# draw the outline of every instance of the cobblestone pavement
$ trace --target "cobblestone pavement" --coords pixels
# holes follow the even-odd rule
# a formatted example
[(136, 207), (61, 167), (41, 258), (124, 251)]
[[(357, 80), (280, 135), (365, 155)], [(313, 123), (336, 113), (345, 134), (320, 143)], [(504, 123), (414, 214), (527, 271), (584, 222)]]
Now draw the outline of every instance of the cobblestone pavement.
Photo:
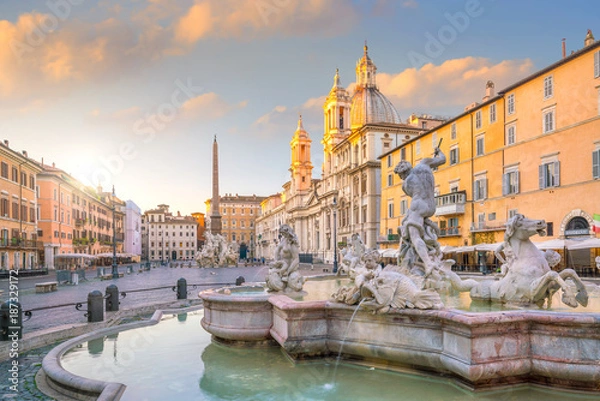
[[(33, 310), (31, 319), (24, 323), (24, 334), (61, 325), (88, 322), (83, 311), (77, 311), (74, 305), (35, 311), (36, 308), (82, 302), (86, 310), (87, 294), (95, 289), (104, 293), (108, 285), (115, 284), (121, 292), (126, 292), (126, 297), (121, 300), (121, 309), (135, 308), (139, 306), (176, 300), (176, 294), (171, 287), (176, 286), (178, 278), (185, 278), (188, 285), (188, 299), (197, 299), (197, 295), (201, 290), (222, 285), (224, 283), (235, 283), (237, 277), (242, 276), (246, 282), (263, 281), (268, 268), (264, 265), (232, 268), (209, 269), (187, 268), (173, 268), (161, 266), (148, 270), (139, 271), (139, 266), (135, 265), (132, 274), (125, 274), (122, 278), (102, 281), (98, 278), (95, 270), (86, 271), (87, 281), (80, 281), (78, 285), (60, 284), (56, 292), (36, 294), (34, 285), (41, 282), (56, 281), (56, 272), (42, 277), (21, 278), (18, 282), (18, 299), (24, 310)], [(19, 367), (17, 391), (12, 390), (11, 375), (12, 360), (0, 362), (0, 400), (28, 401), (33, 400), (54, 400), (38, 390), (35, 381), (35, 376), (39, 370), (44, 357), (56, 344), (19, 354)], [(0, 297), (1, 302), (6, 301), (10, 296), (8, 279), (2, 279), (0, 283), (0, 290), (5, 291)], [(324, 268), (331, 271), (329, 266), (318, 266), (311, 270), (302, 270), (304, 275), (322, 274)], [(128, 292), (132, 290), (153, 288), (158, 287), (169, 287), (167, 288), (141, 292)], [(120, 272), (125, 272), (126, 268), (121, 268)]]

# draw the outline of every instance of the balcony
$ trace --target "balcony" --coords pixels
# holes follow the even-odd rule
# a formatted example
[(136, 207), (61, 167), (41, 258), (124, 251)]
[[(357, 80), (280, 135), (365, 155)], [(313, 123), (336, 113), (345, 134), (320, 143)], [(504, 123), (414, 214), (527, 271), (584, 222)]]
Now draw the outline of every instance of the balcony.
[(480, 222), (476, 222), (471, 224), (470, 231), (473, 232), (500, 231), (504, 231), (506, 228), (506, 221), (499, 221), (493, 220), (495, 221)]
[(439, 237), (445, 237), (460, 236), (460, 227), (456, 226), (458, 227), (451, 227), (441, 228)]
[(28, 240), (17, 238), (10, 238), (12, 239), (4, 238), (0, 238), (0, 249), (13, 249), (18, 250), (29, 249), (33, 250), (39, 247), (43, 247), (42, 241), (32, 240)]
[(436, 209), (435, 216), (457, 215), (465, 213), (466, 195), (466, 191), (460, 191), (458, 192), (454, 192), (442, 195), (436, 197)]
[(86, 222), (86, 220), (85, 219), (77, 218), (75, 220), (75, 226), (78, 227), (82, 227)]

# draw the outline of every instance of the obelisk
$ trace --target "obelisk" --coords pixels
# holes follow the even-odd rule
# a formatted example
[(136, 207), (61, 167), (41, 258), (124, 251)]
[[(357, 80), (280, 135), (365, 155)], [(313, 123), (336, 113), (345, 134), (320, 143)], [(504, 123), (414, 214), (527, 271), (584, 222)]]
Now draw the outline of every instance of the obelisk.
[(218, 146), (215, 134), (213, 145), (213, 164), (212, 187), (212, 199), (211, 203), (210, 224), (210, 230), (212, 234), (221, 234), (222, 230), (222, 225), (220, 211), (219, 182), (218, 159)]

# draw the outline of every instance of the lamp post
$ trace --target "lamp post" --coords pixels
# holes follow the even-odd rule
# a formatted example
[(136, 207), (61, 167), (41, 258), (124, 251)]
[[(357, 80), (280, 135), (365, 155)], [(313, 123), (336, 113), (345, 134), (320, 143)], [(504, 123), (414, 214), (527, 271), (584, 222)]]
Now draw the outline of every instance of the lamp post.
[(115, 202), (115, 190), (113, 184), (112, 193), (112, 220), (113, 234), (112, 243), (113, 247), (112, 270), (112, 278), (115, 279), (119, 278), (119, 274), (118, 270), (116, 252), (116, 237), (115, 214), (116, 207)]
[(337, 273), (338, 269), (337, 248), (337, 217), (336, 219), (337, 204), (336, 197), (334, 197), (333, 200), (333, 233), (334, 251), (333, 272), (333, 273)]

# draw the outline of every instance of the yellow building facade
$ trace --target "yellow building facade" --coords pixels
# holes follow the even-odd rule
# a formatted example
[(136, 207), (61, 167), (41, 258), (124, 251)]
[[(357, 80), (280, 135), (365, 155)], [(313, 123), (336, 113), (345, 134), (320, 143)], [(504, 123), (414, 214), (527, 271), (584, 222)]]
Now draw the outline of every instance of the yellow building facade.
[[(222, 227), (221, 233), (227, 241), (236, 242), (240, 245), (240, 259), (256, 258), (255, 222), (260, 215), (261, 207), (261, 202), (266, 198), (262, 196), (252, 195), (225, 194), (219, 197), (219, 201)], [(206, 216), (210, 216), (211, 212), (212, 199), (205, 200), (206, 212)]]
[(397, 230), (410, 205), (410, 199), (401, 191), (402, 180), (392, 171), (400, 160), (407, 159), (413, 166), (426, 157), (431, 157), (434, 147), (442, 141), (441, 148), (448, 161), (435, 172), (437, 208), (433, 219), (441, 228), (440, 243), (457, 247), (502, 241), (505, 223), (512, 215), (519, 213), (531, 218), (545, 219), (548, 225), (548, 237), (533, 240), (560, 239), (580, 239), (593, 237), (593, 214), (600, 214), (600, 42), (587, 42), (583, 49), (495, 93), (493, 83), (488, 82), (483, 102), (469, 105), (463, 113), (426, 132), (417, 138), (409, 140), (380, 157), (382, 176), (380, 247), (397, 247)]

